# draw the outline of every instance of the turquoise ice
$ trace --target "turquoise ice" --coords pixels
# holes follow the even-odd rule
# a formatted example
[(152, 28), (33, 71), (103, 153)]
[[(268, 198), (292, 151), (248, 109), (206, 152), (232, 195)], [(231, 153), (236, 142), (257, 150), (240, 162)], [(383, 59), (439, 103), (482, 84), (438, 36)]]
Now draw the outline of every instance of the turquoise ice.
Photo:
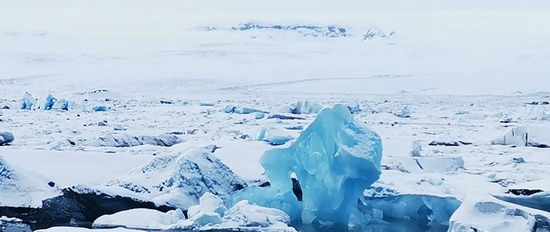
[[(359, 216), (358, 206), (359, 200), (364, 200), (363, 190), (379, 179), (382, 154), (382, 145), (380, 136), (367, 128), (361, 123), (353, 119), (349, 109), (343, 105), (336, 105), (332, 108), (326, 108), (321, 111), (314, 120), (288, 148), (276, 149), (266, 151), (260, 161), (270, 181), (270, 187), (250, 187), (237, 194), (234, 200), (247, 199), (252, 203), (267, 207), (279, 208), (289, 214), (293, 221), (308, 224), (338, 224), (347, 225), (352, 214)], [(293, 183), (291, 179), (293, 175), (298, 179), (302, 192), (302, 198), (300, 202), (293, 190)]]

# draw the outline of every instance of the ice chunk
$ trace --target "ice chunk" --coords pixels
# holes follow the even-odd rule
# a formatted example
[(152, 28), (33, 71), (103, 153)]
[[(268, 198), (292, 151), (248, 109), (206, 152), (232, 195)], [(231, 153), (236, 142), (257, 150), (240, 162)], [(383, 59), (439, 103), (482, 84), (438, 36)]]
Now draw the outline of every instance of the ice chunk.
[[(305, 223), (326, 223), (347, 224), (352, 212), (357, 212), (358, 200), (363, 197), (363, 190), (379, 179), (382, 153), (382, 146), (380, 137), (375, 133), (353, 119), (349, 110), (346, 106), (338, 104), (333, 107), (322, 110), (308, 128), (303, 131), (296, 141), (287, 148), (266, 151), (260, 161), (272, 185), (266, 188), (252, 187), (235, 195), (234, 202), (246, 199), (253, 203), (266, 207), (278, 208), (289, 214), (293, 221), (301, 221)], [(293, 183), (290, 177), (294, 174), (300, 183), (304, 195), (301, 203), (293, 192)]]
[(206, 192), (213, 193), (222, 199), (226, 199), (235, 191), (245, 187), (246, 183), (235, 174), (212, 153), (212, 148), (206, 148), (196, 149), (181, 153), (171, 154), (160, 156), (154, 159), (149, 163), (133, 171), (127, 175), (116, 178), (104, 186), (96, 188), (109, 195), (131, 196), (137, 199), (142, 199), (145, 201), (152, 201), (157, 205), (167, 205), (184, 209), (188, 209), (189, 207), (198, 203), (201, 196)]
[(315, 114), (322, 110), (323, 106), (318, 103), (305, 100), (307, 101), (298, 101), (288, 106), (288, 113), (297, 114)]
[(267, 208), (255, 205), (251, 205), (248, 201), (244, 200), (239, 202), (232, 207), (228, 210), (227, 210), (223, 219), (225, 223), (220, 224), (218, 227), (222, 228), (245, 227), (289, 227), (287, 226), (290, 222), (290, 217), (284, 212), (280, 210), (272, 208)]
[[(378, 219), (390, 222), (395, 221), (414, 221), (420, 225), (428, 226), (429, 225), (448, 225), (448, 221), (451, 216), (462, 203), (454, 197), (442, 197), (422, 195), (401, 195), (385, 197), (367, 198), (368, 204), (362, 211)], [(377, 216), (376, 212), (380, 212)]]
[(528, 207), (545, 211), (550, 213), (550, 183), (545, 177), (543, 179), (515, 185), (509, 187), (508, 191), (505, 194), (495, 195), (495, 197), (501, 200)]
[(101, 106), (96, 106), (92, 108), (93, 111), (98, 112), (104, 112), (108, 110), (108, 107), (107, 106), (99, 105)]
[(14, 141), (14, 135), (10, 132), (0, 132), (0, 146), (9, 144), (10, 142)]
[(218, 197), (209, 192), (205, 192), (200, 198), (199, 201), (199, 205), (195, 205), (190, 207), (188, 210), (188, 218), (192, 218), (202, 212), (203, 213), (214, 213), (218, 214), (219, 217), (223, 216), (226, 209), (223, 204), (224, 204), (222, 200)]
[(36, 102), (36, 101), (29, 92), (25, 92), (24, 96), (23, 96), (21, 105), (21, 109), (26, 110), (31, 110), (33, 106)]
[(218, 197), (208, 192), (206, 192), (200, 197), (199, 201), (199, 205), (191, 206), (188, 210), (188, 217), (191, 222), (189, 223), (195, 227), (218, 224), (222, 222), (222, 218), (224, 214), (226, 209), (222, 200)]
[(179, 221), (179, 223), (171, 227), (175, 229), (186, 230), (236, 230), (241, 231), (240, 229), (253, 228), (254, 231), (261, 231), (261, 228), (277, 229), (269, 231), (296, 231), (287, 225), (290, 223), (290, 218), (287, 214), (280, 210), (271, 208), (267, 208), (249, 204), (246, 200), (240, 201), (228, 210), (223, 206), (224, 202), (216, 196), (207, 192), (200, 199), (200, 204), (190, 207), (188, 211), (188, 220)]
[(46, 98), (45, 104), (44, 106), (44, 110), (51, 110), (54, 104), (57, 100), (58, 99), (54, 98), (51, 94), (47, 94), (49, 95)]
[(410, 156), (413, 157), (420, 157), (421, 155), (422, 147), (419, 141), (415, 140), (412, 144), (412, 149), (410, 153)]
[(242, 114), (261, 113), (267, 113), (269, 112), (253, 108), (245, 107), (227, 106), (224, 111), (226, 112), (224, 113), (233, 113)]
[(264, 141), (274, 146), (282, 145), (295, 138), (288, 134), (288, 132), (280, 128), (277, 128), (273, 127), (271, 128), (262, 128), (259, 133), (258, 138), (259, 141)]
[(63, 99), (59, 99), (55, 98), (52, 94), (48, 94), (48, 95), (45, 100), (44, 106), (44, 110), (64, 110), (64, 111), (68, 110), (69, 106), (69, 102), (67, 100)]
[(409, 118), (411, 115), (411, 111), (408, 106), (403, 106), (396, 109), (392, 112), (395, 116), (402, 118)]
[(481, 196), (475, 195), (466, 198), (456, 212), (451, 216), (449, 231), (456, 232), (479, 231), (545, 231), (550, 225), (549, 214), (545, 212), (516, 205), (502, 201), (488, 195)]
[(539, 147), (543, 148), (550, 147), (550, 137), (547, 132), (550, 129), (546, 126), (533, 125), (528, 127), (524, 126), (514, 128), (508, 132), (503, 136), (495, 139), (490, 142), (494, 145), (502, 145), (525, 146)]
[(94, 221), (91, 228), (106, 228), (121, 227), (141, 229), (159, 230), (164, 229), (180, 220), (185, 218), (180, 209), (176, 209), (175, 211), (170, 211), (166, 213), (151, 209), (139, 208), (119, 212), (112, 214), (101, 216)]

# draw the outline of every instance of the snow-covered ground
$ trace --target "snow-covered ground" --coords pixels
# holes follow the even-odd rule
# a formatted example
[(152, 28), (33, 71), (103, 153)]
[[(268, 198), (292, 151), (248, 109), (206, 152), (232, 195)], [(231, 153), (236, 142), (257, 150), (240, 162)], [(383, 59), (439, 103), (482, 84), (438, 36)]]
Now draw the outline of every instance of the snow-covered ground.
[[(150, 179), (153, 174), (133, 175), (162, 161), (172, 162), (165, 167), (190, 162), (204, 168), (219, 163), (206, 163), (189, 152), (207, 148), (249, 186), (268, 182), (259, 161), (264, 151), (274, 148), (273, 143), (287, 147), (315, 118), (317, 104), (326, 108), (341, 102), (354, 111), (354, 118), (379, 134), (383, 142), (382, 175), (365, 194), (372, 200), (385, 196), (430, 196), (455, 199), (464, 203), (451, 219), (450, 229), (466, 232), (469, 226), (489, 231), (505, 231), (507, 221), (518, 227), (508, 227), (507, 232), (533, 227), (536, 215), (549, 218), (549, 208), (534, 208), (527, 195), (518, 200), (507, 192), (511, 189), (543, 190), (531, 196), (547, 203), (550, 151), (542, 145), (550, 145), (550, 71), (550, 3), (543, 1), (476, 1), (442, 2), (429, 0), (388, 2), (346, 0), (336, 3), (312, 1), (277, 1), (260, 3), (241, 0), (228, 2), (206, 1), (72, 1), (64, 0), (48, 1), (25, 0), (1, 2), (0, 14), (0, 131), (12, 132), (16, 140), (0, 148), (0, 206), (41, 206), (42, 200), (60, 195), (63, 188), (90, 189), (111, 193), (125, 181), (148, 189), (172, 177), (172, 172)], [(166, 203), (175, 201), (162, 196), (173, 188), (147, 194), (133, 193), (132, 197)], [(59, 102), (68, 101), (68, 110), (44, 110), (49, 93)], [(27, 91), (35, 103), (29, 110), (20, 109)], [(296, 105), (313, 107), (294, 115)], [(198, 204), (198, 195), (178, 202), (191, 201)], [(500, 209), (515, 209), (518, 215), (511, 215)], [(382, 201), (380, 209), (391, 209)], [(519, 206), (502, 200), (524, 203)], [(283, 119), (279, 116), (292, 116), (296, 119)], [(478, 202), (493, 202), (489, 207)], [(401, 215), (395, 211), (387, 218)]]

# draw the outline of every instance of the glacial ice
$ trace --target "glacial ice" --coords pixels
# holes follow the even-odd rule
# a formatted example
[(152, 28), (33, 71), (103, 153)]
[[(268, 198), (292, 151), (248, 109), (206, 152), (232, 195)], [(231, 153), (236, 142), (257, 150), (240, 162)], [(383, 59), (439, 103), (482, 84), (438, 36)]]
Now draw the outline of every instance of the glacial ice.
[(0, 132), (0, 146), (5, 145), (15, 140), (13, 133), (9, 132)]
[(460, 205), (461, 202), (455, 198), (451, 197), (442, 197), (423, 195), (411, 195), (405, 194), (401, 195), (383, 197), (367, 198), (368, 203), (366, 207), (362, 207), (361, 211), (368, 215), (370, 215), (374, 218), (386, 221), (415, 221), (417, 224), (426, 226), (431, 225), (447, 225), (449, 220), (452, 215)]
[(286, 112), (294, 114), (315, 114), (322, 110), (323, 106), (316, 102), (309, 101), (305, 100), (306, 101), (297, 101), (296, 103), (290, 104), (286, 110)]
[(261, 113), (267, 113), (269, 112), (253, 108), (245, 107), (227, 106), (224, 110), (225, 113), (231, 113), (242, 114)]
[(121, 227), (152, 230), (159, 230), (166, 229), (166, 225), (176, 224), (177, 220), (184, 219), (185, 217), (180, 209), (173, 210), (165, 213), (153, 209), (137, 208), (134, 209), (122, 211), (112, 214), (104, 215), (98, 218), (93, 222), (92, 227), (96, 229), (101, 228), (112, 228)]
[(491, 144), (496, 145), (504, 145), (525, 146), (538, 147), (545, 148), (550, 146), (550, 137), (547, 132), (549, 128), (544, 125), (533, 125), (529, 126), (520, 126), (512, 129), (504, 135), (500, 137), (496, 138), (491, 141)]
[(266, 142), (274, 146), (282, 145), (295, 138), (288, 134), (288, 132), (280, 128), (277, 128), (273, 127), (271, 128), (262, 128), (259, 133), (257, 137), (257, 140)]
[[(349, 109), (344, 105), (339, 104), (331, 108), (323, 109), (314, 120), (288, 148), (276, 149), (266, 151), (260, 161), (272, 185), (264, 188), (253, 186), (235, 194), (233, 199), (234, 203), (243, 199), (247, 199), (252, 203), (262, 206), (280, 209), (286, 212), (293, 221), (300, 221), (305, 224), (329, 224), (346, 225), (352, 214), (361, 214), (358, 210), (358, 201), (363, 198), (363, 191), (378, 179), (380, 174), (382, 151), (381, 138), (375, 133), (353, 119)], [(296, 176), (299, 181), (303, 195), (302, 202), (298, 200), (293, 191), (292, 175)]]
[(31, 110), (33, 106), (36, 102), (36, 101), (29, 92), (25, 92), (24, 96), (23, 96), (21, 105), (21, 109), (26, 110)]
[(55, 98), (52, 94), (48, 94), (48, 95), (45, 100), (44, 106), (44, 110), (56, 110), (67, 111), (69, 108), (69, 103), (68, 101), (63, 99), (59, 99)]
[(486, 231), (547, 231), (550, 227), (550, 215), (546, 212), (541, 211), (513, 204), (499, 200), (489, 195), (475, 196), (467, 196), (459, 208), (452, 216), (449, 223), (449, 232)]
[(92, 228), (105, 228), (122, 227), (135, 229), (150, 230), (189, 231), (271, 231), (292, 232), (297, 231), (293, 228), (288, 226), (290, 219), (288, 215), (282, 211), (277, 209), (267, 208), (249, 204), (246, 200), (241, 201), (229, 209), (225, 209), (223, 200), (211, 193), (207, 192), (200, 198), (200, 203), (189, 208), (187, 215), (187, 220), (181, 209), (172, 210), (165, 213), (151, 209), (139, 208), (122, 211), (112, 214), (104, 215), (96, 219), (93, 223)]

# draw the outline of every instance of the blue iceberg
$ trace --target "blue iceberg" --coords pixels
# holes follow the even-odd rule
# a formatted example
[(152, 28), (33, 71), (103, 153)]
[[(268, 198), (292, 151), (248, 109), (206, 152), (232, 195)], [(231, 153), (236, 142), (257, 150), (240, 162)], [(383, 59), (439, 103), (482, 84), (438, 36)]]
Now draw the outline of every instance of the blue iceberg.
[(48, 94), (47, 98), (46, 96), (46, 101), (44, 106), (44, 110), (51, 110), (56, 102), (58, 100), (50, 94)]
[[(353, 119), (349, 109), (344, 105), (336, 105), (332, 108), (328, 108), (321, 110), (315, 119), (288, 148), (275, 149), (265, 152), (260, 161), (270, 181), (270, 186), (262, 188), (257, 186), (252, 186), (238, 193), (233, 196), (233, 203), (243, 199), (261, 206), (281, 209), (287, 213), (294, 222), (301, 222), (305, 224), (338, 225), (343, 225), (347, 226), (351, 216), (361, 217), (361, 213), (358, 209), (359, 200), (364, 200), (363, 190), (379, 179), (382, 154), (382, 145), (380, 136), (367, 128), (361, 123)], [(301, 194), (295, 193), (298, 182)], [(295, 176), (297, 180), (293, 182), (290, 176)]]
[(33, 105), (37, 102), (36, 101), (29, 92), (25, 92), (24, 96), (23, 96), (21, 105), (21, 109), (26, 110), (31, 110)]

